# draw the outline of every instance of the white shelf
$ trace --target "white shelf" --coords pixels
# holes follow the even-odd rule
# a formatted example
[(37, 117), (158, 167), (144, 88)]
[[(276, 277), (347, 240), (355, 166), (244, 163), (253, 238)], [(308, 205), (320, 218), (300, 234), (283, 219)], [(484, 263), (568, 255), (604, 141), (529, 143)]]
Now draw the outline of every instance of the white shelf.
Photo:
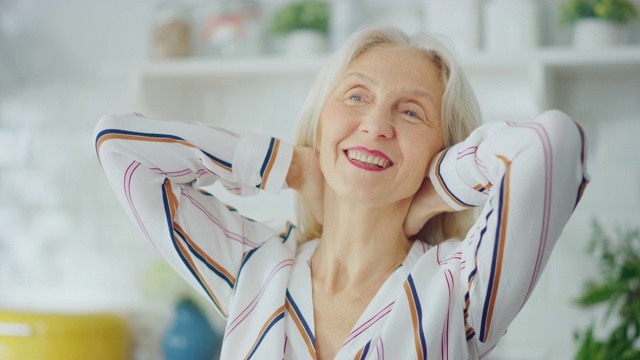
[(605, 49), (577, 49), (569, 47), (551, 47), (541, 48), (535, 51), (512, 54), (488, 53), (477, 53), (466, 57), (462, 57), (461, 62), (463, 66), (472, 67), (496, 67), (533, 64), (542, 65), (546, 67), (596, 66), (607, 65), (640, 65), (640, 45), (634, 45), (632, 46), (625, 46), (613, 47)]
[(155, 61), (148, 64), (142, 71), (143, 78), (177, 78), (222, 77), (250, 76), (261, 75), (306, 74), (313, 74), (320, 70), (327, 58), (323, 56), (304, 58), (272, 57), (244, 58), (233, 59), (221, 58), (211, 58), (203, 57), (174, 60)]
[[(192, 79), (206, 77), (225, 77), (303, 74), (313, 75), (318, 72), (329, 56), (324, 55), (315, 57), (299, 58), (270, 56), (266, 57), (229, 59), (225, 58), (210, 58), (204, 57), (175, 60), (167, 60), (151, 62), (142, 69), (142, 79)], [(583, 68), (611, 66), (640, 66), (640, 45), (633, 45), (599, 50), (590, 50), (567, 48), (544, 48), (531, 52), (524, 52), (513, 54), (486, 53), (482, 52), (459, 57), (462, 65), (468, 71), (488, 71), (507, 68), (518, 68), (525, 69), (531, 66), (541, 66), (552, 69), (559, 69), (576, 67)]]
[(626, 46), (614, 47), (607, 49), (595, 50), (559, 48), (551, 48), (541, 51), (539, 55), (541, 62), (550, 67), (590, 66), (629, 65), (640, 65), (640, 45), (634, 45), (632, 46)]

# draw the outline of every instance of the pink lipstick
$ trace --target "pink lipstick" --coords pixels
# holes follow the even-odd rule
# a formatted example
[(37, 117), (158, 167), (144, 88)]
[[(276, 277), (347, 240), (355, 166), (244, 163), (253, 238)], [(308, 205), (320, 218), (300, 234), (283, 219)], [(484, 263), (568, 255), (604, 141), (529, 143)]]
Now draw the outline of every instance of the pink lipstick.
[(382, 152), (375, 150), (371, 150), (361, 146), (359, 146), (350, 148), (343, 150), (349, 162), (353, 165), (361, 169), (371, 171), (382, 171), (389, 167), (393, 164), (389, 157)]

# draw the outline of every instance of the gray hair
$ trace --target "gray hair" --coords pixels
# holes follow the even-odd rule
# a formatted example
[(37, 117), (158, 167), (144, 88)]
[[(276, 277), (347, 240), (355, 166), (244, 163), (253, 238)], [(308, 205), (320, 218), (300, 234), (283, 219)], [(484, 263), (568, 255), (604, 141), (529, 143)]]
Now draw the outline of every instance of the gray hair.
[[(351, 62), (366, 51), (381, 46), (397, 46), (410, 47), (425, 53), (433, 62), (439, 71), (445, 88), (442, 101), (441, 125), (443, 132), (444, 147), (448, 147), (464, 140), (481, 122), (481, 114), (475, 95), (462, 70), (449, 49), (433, 34), (423, 33), (410, 37), (399, 29), (391, 27), (370, 27), (356, 31), (332, 56), (318, 75), (303, 107), (300, 119), (296, 142), (297, 146), (310, 146), (315, 148), (320, 115), (329, 96)], [(463, 238), (469, 228), (474, 217), (473, 210), (465, 210), (460, 212), (440, 214), (428, 221), (416, 238), (431, 244), (436, 244), (450, 238)], [(297, 194), (296, 207), (297, 221), (304, 241), (322, 236), (322, 226), (313, 218), (308, 202)]]

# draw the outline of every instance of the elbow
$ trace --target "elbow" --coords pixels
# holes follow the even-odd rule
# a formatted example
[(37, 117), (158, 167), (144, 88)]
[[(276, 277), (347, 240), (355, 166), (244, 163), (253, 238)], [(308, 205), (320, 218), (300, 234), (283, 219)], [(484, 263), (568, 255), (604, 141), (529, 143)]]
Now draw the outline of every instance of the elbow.
[(586, 136), (579, 124), (566, 114), (558, 110), (550, 110), (541, 115), (540, 122), (544, 127), (548, 135), (552, 153), (554, 173), (565, 174), (559, 178), (559, 187), (570, 193), (574, 191), (576, 187), (578, 188), (574, 208), (579, 201), (585, 188), (589, 181), (589, 176), (586, 170)]
[(550, 133), (550, 135), (558, 133), (559, 134), (566, 135), (574, 131), (576, 127), (576, 123), (571, 117), (562, 111), (557, 109), (554, 109), (543, 112), (537, 119)]
[(586, 139), (584, 132), (578, 123), (565, 113), (559, 110), (548, 110), (539, 117), (538, 121), (542, 124), (546, 131), (554, 153), (554, 158), (561, 157), (569, 157), (569, 161), (578, 163), (582, 165), (585, 161)]
[(118, 129), (118, 120), (116, 116), (110, 115), (106, 115), (101, 118), (97, 123), (94, 129), (93, 135), (94, 143), (94, 149), (99, 159), (100, 157), (100, 150), (104, 141), (110, 137), (108, 135), (113, 133), (115, 129)]
[(93, 133), (95, 142), (96, 141), (97, 141), (101, 135), (106, 130), (112, 129), (116, 127), (116, 117), (112, 115), (105, 115), (99, 119), (94, 128), (94, 132)]

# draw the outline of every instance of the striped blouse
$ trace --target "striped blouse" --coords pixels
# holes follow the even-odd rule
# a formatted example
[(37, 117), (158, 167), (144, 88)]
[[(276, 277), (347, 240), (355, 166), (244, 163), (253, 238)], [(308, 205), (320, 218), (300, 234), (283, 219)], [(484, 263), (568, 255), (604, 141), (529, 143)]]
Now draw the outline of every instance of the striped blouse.
[[(416, 240), (402, 265), (386, 280), (345, 340), (336, 359), (481, 359), (490, 353), (533, 291), (555, 243), (578, 202), (588, 179), (585, 169), (584, 133), (569, 117), (558, 111), (548, 111), (529, 123), (491, 123), (478, 128), (466, 140), (439, 153), (430, 166), (430, 178), (440, 195), (456, 210), (480, 206), (479, 217), (464, 240), (452, 239), (433, 247)], [(227, 321), (221, 357), (225, 359), (315, 359), (314, 319), (310, 259), (320, 240), (298, 244), (298, 230), (288, 222), (277, 228), (250, 220), (198, 188), (219, 181), (228, 190), (239, 195), (252, 195), (261, 190), (276, 193), (286, 187), (285, 179), (293, 153), (292, 145), (274, 138), (250, 132), (239, 133), (203, 123), (151, 120), (139, 114), (103, 117), (95, 129), (95, 146), (101, 165), (122, 206), (142, 234), (186, 281), (206, 297)]]

